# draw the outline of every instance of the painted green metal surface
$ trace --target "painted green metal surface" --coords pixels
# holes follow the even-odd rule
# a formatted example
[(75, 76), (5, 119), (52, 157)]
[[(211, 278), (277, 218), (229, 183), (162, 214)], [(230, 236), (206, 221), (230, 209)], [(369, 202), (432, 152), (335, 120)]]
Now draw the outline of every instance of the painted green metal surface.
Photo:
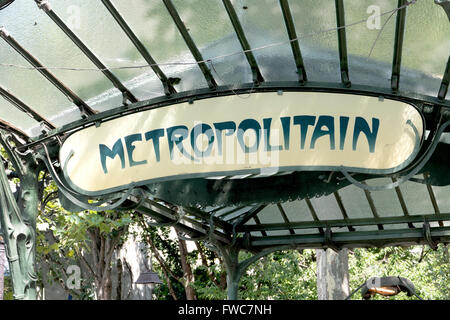
[[(394, 47), (392, 69), (391, 88), (395, 93), (399, 89), (400, 77), (401, 60), (402, 56), (403, 40), (404, 36), (406, 19), (406, 9), (402, 9), (397, 12), (396, 26)], [(406, 5), (407, 0), (398, 0), (398, 8)]]
[(336, 18), (338, 30), (337, 29), (338, 35), (338, 45), (340, 62), (340, 66), (341, 80), (347, 88), (351, 86), (349, 75), (348, 63), (347, 50), (347, 45), (345, 23), (345, 15), (344, 4), (343, 0), (335, 0), (336, 14)]
[(263, 82), (256, 88), (253, 83), (244, 84), (237, 86), (233, 85), (220, 86), (213, 92), (208, 89), (201, 89), (193, 91), (173, 94), (169, 97), (165, 96), (138, 102), (124, 107), (120, 107), (93, 115), (86, 119), (76, 121), (58, 128), (38, 137), (33, 138), (29, 144), (24, 145), (23, 149), (34, 146), (62, 134), (76, 130), (80, 130), (88, 126), (101, 125), (101, 122), (109, 120), (126, 115), (150, 109), (158, 108), (182, 102), (195, 102), (197, 100), (220, 96), (240, 94), (244, 95), (253, 92), (276, 92), (280, 90), (288, 92), (292, 91), (307, 92), (312, 92), (316, 91), (321, 92), (356, 94), (388, 98), (413, 104), (420, 107), (427, 106), (429, 111), (423, 113), (428, 127), (435, 122), (433, 111), (441, 107), (450, 107), (450, 100), (440, 100), (436, 97), (427, 96), (412, 92), (401, 92), (393, 93), (390, 89), (376, 87), (353, 84), (351, 88), (345, 88), (341, 83), (317, 82), (309, 81), (303, 85), (296, 81), (284, 81), (282, 82)]
[[(117, 2), (117, 8), (108, 0), (102, 0), (106, 16), (112, 15), (112, 24), (106, 24), (107, 32), (98, 31), (102, 40), (113, 25), (121, 28), (120, 35), (126, 39), (125, 52), (116, 59), (134, 60), (134, 50), (143, 57), (159, 78), (150, 86), (120, 81), (132, 79), (106, 69), (105, 54), (88, 48), (106, 47), (108, 60), (112, 50), (122, 46), (113, 41), (86, 41), (93, 30), (73, 30), (67, 25), (64, 10), (58, 10), (61, 17), (47, 7), (49, 2), (36, 0), (66, 37), (57, 39), (61, 44), (65, 41), (79, 48), (103, 76), (134, 103), (124, 106), (109, 96), (102, 112), (98, 113), (74, 91), (58, 80), (61, 70), (55, 71), (55, 76), (31, 52), (41, 57), (40, 40), (55, 32), (32, 12), (23, 11), (39, 23), (28, 39), (18, 34), (17, 41), (2, 29), (4, 40), (77, 106), (85, 118), (65, 121), (39, 136), (31, 134), (33, 140), (18, 127), (2, 120), (0, 126), (32, 143), (19, 146), (20, 154), (9, 144), (6, 132), (2, 137), (2, 142), (20, 178), (20, 191), (13, 196), (4, 168), (0, 168), (0, 186), (1, 222), (5, 236), (14, 284), (15, 298), (20, 299), (35, 299), (34, 244), (38, 194), (37, 178), (38, 166), (33, 154), (42, 152), (40, 143), (47, 142), (51, 160), (57, 157), (60, 139), (70, 132), (140, 111), (211, 97), (269, 91), (314, 91), (358, 94), (395, 99), (416, 105), (426, 120), (426, 127), (433, 133), (441, 115), (448, 118), (444, 111), (450, 107), (450, 100), (446, 100), (450, 74), (450, 57), (446, 65), (440, 52), (430, 67), (423, 67), (423, 49), (407, 55), (408, 43), (414, 42), (433, 49), (442, 43), (447, 29), (440, 19), (436, 24), (444, 31), (438, 34), (435, 42), (416, 41), (418, 18), (417, 11), (424, 9), (413, 1), (398, 0), (395, 28), (381, 36), (377, 49), (384, 52), (370, 61), (364, 56), (368, 32), (359, 33), (345, 27), (355, 19), (358, 11), (340, 0), (326, 5), (299, 4), (288, 0), (273, 1), (274, 6), (267, 3), (242, 7), (227, 0), (219, 1), (221, 15), (212, 19), (215, 25), (231, 21), (231, 33), (197, 21), (186, 23), (191, 10), (198, 10), (208, 17), (217, 11), (213, 5), (191, 8), (165, 0), (146, 6), (150, 1), (139, 2), (152, 13), (139, 20), (133, 29), (127, 24), (135, 22), (126, 15), (136, 9), (131, 6)], [(429, 244), (433, 249), (435, 242), (450, 243), (449, 216), (445, 194), (449, 191), (448, 157), (450, 146), (444, 137), (429, 161), (420, 172), (424, 178), (412, 178), (420, 187), (405, 184), (396, 188), (393, 195), (350, 189), (350, 193), (359, 192), (366, 205), (358, 210), (348, 209), (349, 201), (362, 202), (344, 193), (352, 185), (341, 174), (329, 172), (296, 172), (282, 176), (243, 180), (231, 179), (214, 180), (194, 179), (155, 183), (144, 187), (141, 198), (131, 192), (119, 209), (128, 210), (132, 209), (152, 217), (157, 225), (177, 225), (188, 237), (208, 239), (224, 258), (228, 276), (228, 298), (237, 300), (239, 279), (248, 266), (262, 256), (275, 250), (298, 248), (329, 248), (415, 244)], [(231, 38), (236, 39), (247, 69), (230, 58), (225, 64), (234, 64), (228, 73), (233, 73), (232, 81), (223, 81), (209, 58), (232, 53)], [(279, 22), (290, 41), (285, 43), (289, 54), (286, 59), (276, 52), (253, 51), (255, 44), (268, 47), (281, 39), (279, 33), (275, 39), (270, 31)], [(111, 88), (100, 81), (79, 81), (84, 75), (74, 81), (78, 90), (90, 92), (83, 97), (91, 98)], [(79, 197), (77, 204), (61, 190), (60, 201), (64, 207), (72, 211), (82, 211), (89, 197)], [(332, 19), (333, 29), (330, 39), (302, 39), (301, 53), (298, 36), (313, 31), (317, 34), (324, 30)], [(34, 112), (24, 103), (3, 92), (8, 102), (32, 114), (34, 120), (43, 121), (49, 114)], [(409, 194), (429, 196), (430, 209), (414, 214), (409, 201), (416, 207), (425, 207), (407, 198)], [(150, 52), (161, 62), (192, 63), (192, 70), (184, 72), (182, 68), (157, 65)], [(40, 83), (26, 80), (27, 86), (39, 88), (28, 95), (22, 91), (26, 98), (43, 96)], [(238, 261), (239, 250), (250, 250), (255, 256), (245, 261)], [(355, 180), (369, 183), (379, 177), (361, 174), (352, 176)], [(234, 78), (242, 70), (252, 73), (257, 86), (248, 78)], [(140, 85), (145, 97), (138, 102), (133, 90)], [(436, 86), (436, 95), (420, 88), (426, 83)], [(167, 29), (169, 22), (174, 24), (174, 40), (169, 39)], [(406, 24), (406, 10), (415, 13), (413, 23)], [(436, 5), (430, 1), (423, 6), (434, 15)], [(337, 74), (320, 72), (322, 63)], [(6, 21), (16, 33), (20, 25), (12, 21)], [(404, 80), (417, 84), (417, 90), (410, 90)], [(103, 199), (107, 205), (116, 195), (104, 195)], [(165, 91), (160, 95), (154, 94), (161, 83)], [(446, 10), (448, 1), (434, 1)], [(319, 77), (321, 81), (307, 81), (306, 69), (310, 78)], [(271, 77), (279, 77), (278, 73), (287, 78), (271, 82)], [(51, 102), (58, 104), (55, 94), (50, 94)], [(64, 65), (65, 55), (54, 63)], [(194, 64), (184, 57), (194, 55)], [(153, 33), (148, 31), (147, 22), (151, 22)], [(55, 58), (44, 45), (46, 55)], [(223, 68), (222, 61), (217, 61), (217, 69)], [(202, 29), (201, 36), (196, 35), (196, 28)], [(139, 39), (144, 34), (155, 38)], [(286, 65), (290, 66), (287, 72), (280, 69)], [(352, 74), (352, 84), (349, 78), (349, 64)], [(45, 32), (37, 31), (42, 23)], [(331, 17), (325, 13), (330, 6)], [(10, 2), (2, 0), (0, 7)], [(216, 73), (221, 85), (215, 82)], [(182, 218), (178, 212), (184, 207)], [(64, 2), (54, 2), (55, 7)], [(324, 56), (334, 56), (328, 61)], [(388, 70), (386, 77), (381, 70)]]
[(14, 140), (10, 134), (1, 132), (0, 142), (7, 152), (16, 172), (20, 179), (20, 185), (15, 195), (13, 193), (4, 166), (0, 165), (0, 219), (3, 231), (8, 261), (10, 266), (11, 275), (13, 284), (14, 298), (22, 300), (32, 300), (36, 299), (36, 283), (37, 277), (35, 268), (36, 220), (38, 209), (38, 165), (31, 152), (24, 156), (17, 155), (9, 142)]

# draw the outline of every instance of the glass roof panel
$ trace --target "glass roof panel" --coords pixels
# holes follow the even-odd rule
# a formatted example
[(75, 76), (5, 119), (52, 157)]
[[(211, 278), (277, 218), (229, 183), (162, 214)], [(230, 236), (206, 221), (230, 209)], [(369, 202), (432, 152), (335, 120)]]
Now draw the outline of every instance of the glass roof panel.
[[(294, 81), (298, 80), (295, 63), (290, 44), (280, 5), (278, 0), (233, 0), (232, 3), (242, 26), (246, 37), (252, 49), (260, 48), (260, 49), (253, 51), (254, 56), (263, 76), (266, 81), (272, 81), (289, 80)], [(266, 48), (260, 47), (283, 42), (279, 45)]]
[(324, 0), (305, 0), (303, 1), (290, 1), (290, 6), (296, 29), (297, 36), (300, 40), (299, 43), (305, 65), (307, 75), (309, 81), (340, 82), (340, 72), (337, 31), (333, 29), (337, 28), (335, 5), (334, 1)]
[[(112, 68), (136, 66), (143, 66), (147, 64), (138, 51), (103, 4), (99, 1), (69, 0), (52, 1), (52, 6), (54, 10), (67, 25), (71, 27), (73, 31), (107, 67)], [(147, 77), (156, 78), (156, 76), (150, 68), (134, 69), (111, 69), (112, 73), (117, 76), (127, 88), (139, 99), (147, 99), (152, 97), (164, 95), (162, 84), (158, 81), (141, 83), (134, 79), (146, 72)], [(102, 76), (101, 72), (97, 72)], [(110, 86), (110, 82), (106, 80)]]
[[(394, 189), (387, 189), (389, 190), (369, 191), (372, 197), (376, 208), (377, 208), (377, 212), (380, 217), (403, 216), (403, 212), (401, 206)], [(387, 185), (393, 182), (388, 178), (378, 178), (376, 179), (371, 179), (366, 181), (367, 185), (378, 186)]]
[[(242, 52), (242, 48), (226, 11), (221, 0), (209, 0), (206, 6), (204, 0), (172, 0), (181, 18), (188, 29), (190, 34), (205, 60), (212, 59), (207, 65), (211, 70), (213, 76), (219, 84), (230, 84), (247, 83), (252, 81), (250, 67), (243, 53), (239, 54), (233, 53)], [(221, 56), (227, 56), (222, 58), (217, 58)], [(226, 55), (234, 54), (229, 56)]]
[(288, 218), (291, 222), (308, 221), (313, 221), (313, 218), (305, 201), (306, 200), (298, 200), (296, 201), (286, 202), (282, 204), (282, 206)]
[(310, 199), (320, 221), (321, 220), (330, 220), (343, 219), (343, 216), (333, 194), (327, 196), (323, 196), (319, 198), (312, 198)]
[[(441, 213), (450, 213), (450, 186), (432, 186), (432, 188), (434, 192), (436, 198), (437, 204)], [(450, 221), (444, 221), (444, 226), (450, 226)]]
[(385, 230), (389, 230), (404, 229), (408, 229), (408, 225), (406, 224), (384, 224), (383, 227)]
[[(338, 191), (349, 219), (368, 218), (374, 218), (373, 214), (366, 196), (363, 189), (350, 185)], [(354, 226), (355, 231), (373, 231), (378, 230), (377, 226)]]
[[(408, 181), (400, 185), (400, 188), (410, 215), (421, 215), (434, 214), (434, 209), (427, 189), (426, 185), (418, 183)], [(424, 178), (421, 176), (417, 178)]]
[(38, 122), (33, 119), (23, 112), (16, 108), (12, 105), (6, 100), (0, 96), (0, 119), (4, 120), (8, 122), (26, 133), (31, 136), (32, 132), (29, 129), (35, 126), (38, 126)]
[(272, 223), (280, 223), (284, 222), (284, 221), (278, 208), (277, 205), (268, 205), (260, 212), (257, 215), (261, 223), (265, 224)]
[(179, 91), (185, 91), (207, 87), (206, 82), (192, 55), (162, 1), (158, 0), (134, 0), (132, 5), (127, 1), (119, 1), (115, 0), (114, 4), (118, 10), (158, 64), (173, 63), (189, 63), (191, 64), (165, 65), (160, 65), (160, 67), (167, 77), (181, 78), (181, 81), (174, 87)]
[(436, 199), (439, 208), (441, 213), (450, 213), (450, 186), (432, 186)]
[(372, 0), (344, 0), (345, 16), (346, 25), (350, 25), (346, 29), (349, 70), (350, 80), (355, 83), (366, 85), (374, 85), (382, 87), (390, 87), (395, 29), (395, 25), (396, 13), (392, 14), (384, 14), (397, 8), (397, 1), (387, 0), (383, 0), (375, 2)]
[(286, 236), (292, 234), (287, 230), (276, 230), (272, 231), (267, 231), (267, 236)]
[(219, 207), (217, 207), (216, 210), (213, 214), (214, 214), (214, 216), (218, 217), (222, 215), (226, 215), (229, 212), (231, 212), (236, 210), (241, 207), (237, 206), (233, 206), (231, 207), (224, 207), (220, 209), (217, 210), (217, 208), (221, 208)]
[(224, 214), (223, 219), (223, 220), (228, 221), (238, 217), (243, 214), (247, 212), (253, 208), (253, 206), (247, 206), (245, 207), (240, 209), (229, 214)]
[[(406, 20), (406, 28), (404, 38), (401, 75), (400, 80), (400, 89), (417, 92), (423, 94), (437, 96), (450, 51), (450, 22), (444, 10), (433, 1), (418, 1), (408, 8)], [(422, 71), (424, 75), (417, 73), (417, 71)]]
[[(91, 106), (95, 110), (103, 110), (106, 103), (110, 108), (120, 106), (122, 100), (118, 92), (111, 91), (112, 85), (101, 72), (97, 71), (93, 64), (42, 10), (40, 10), (34, 2), (30, 1), (26, 3), (18, 2), (13, 3), (7, 10), (0, 12), (0, 19), (3, 25), (17, 42), (39, 60), (45, 66), (53, 69), (49, 70), (63, 83)], [(1, 55), (9, 53), (12, 59), (16, 60), (17, 64), (30, 66), (14, 49), (4, 50), (2, 45)], [(50, 96), (45, 96), (47, 109), (51, 105), (58, 103), (60, 107), (68, 107), (71, 103), (63, 99), (59, 101)], [(76, 24), (70, 24), (71, 19), (61, 15), (69, 26), (73, 26), (75, 33), (79, 29)], [(88, 71), (79, 71), (59, 69), (57, 68), (70, 68), (93, 69)], [(87, 20), (89, 15), (87, 14), (82, 17), (79, 26), (83, 25), (82, 21)], [(34, 100), (38, 100), (37, 95), (33, 95), (33, 100), (29, 101), (31, 105), (35, 105)], [(58, 11), (65, 13), (70, 12), (67, 8)], [(44, 83), (48, 81), (38, 74)], [(105, 92), (109, 93), (100, 97), (96, 97)], [(23, 81), (20, 75), (16, 81)], [(31, 71), (20, 73), (29, 75)], [(52, 115), (57, 110), (49, 110)], [(93, 97), (97, 98), (92, 101), (87, 101)], [(119, 96), (118, 100), (113, 97)], [(8, 46), (5, 42), (3, 46)], [(40, 113), (45, 114), (45, 110)], [(15, 72), (16, 70), (8, 69)]]
[[(20, 67), (16, 67), (0, 66), (0, 71), (3, 75), (0, 79), (0, 84), (25, 103), (57, 126), (69, 123), (76, 120), (81, 119), (80, 113), (77, 107), (72, 104), (64, 94), (63, 94), (55, 87), (43, 76), (37, 71)], [(10, 64), (18, 66), (33, 67), (6, 43), (0, 38), (0, 61), (4, 64), (8, 65)], [(30, 131), (30, 135), (36, 135), (40, 133), (32, 129), (32, 127), (28, 127), (31, 123), (21, 123), (21, 127), (25, 128)], [(64, 112), (63, 118), (55, 116)], [(8, 110), (15, 108), (11, 104)]]
[(355, 231), (375, 231), (379, 230), (377, 225), (370, 225), (366, 226), (354, 226)]
[[(370, 193), (373, 199), (375, 207), (377, 208), (377, 212), (380, 218), (387, 217), (400, 216), (404, 216), (404, 214), (399, 200), (395, 189), (390, 189), (386, 190), (372, 191)], [(368, 180), (365, 182), (369, 185), (378, 186), (387, 185), (393, 182), (390, 178), (380, 178)], [(387, 224), (382, 226), (387, 230), (393, 229), (397, 229), (408, 228), (408, 224)]]
[(300, 235), (311, 234), (318, 234), (319, 232), (317, 228), (313, 228), (315, 229), (295, 229), (294, 231), (295, 233)]
[(351, 185), (339, 190), (339, 195), (340, 195), (348, 216), (350, 219), (361, 218), (372, 218), (374, 217), (363, 189)]

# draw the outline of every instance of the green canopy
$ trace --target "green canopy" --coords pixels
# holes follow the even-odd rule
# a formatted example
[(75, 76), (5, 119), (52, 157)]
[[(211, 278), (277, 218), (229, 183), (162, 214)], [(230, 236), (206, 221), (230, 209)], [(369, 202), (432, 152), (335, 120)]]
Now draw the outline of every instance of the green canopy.
[[(445, 128), (433, 139), (450, 104), (447, 93), (450, 75), (450, 18), (448, 1), (338, 0), (279, 0), (171, 0), (97, 1), (63, 0), (10, 1), (2, 0), (0, 6), (0, 95), (0, 126), (18, 137), (21, 143), (19, 150), (44, 153), (42, 142), (49, 147), (50, 163), (57, 163), (60, 142), (73, 132), (133, 113), (203, 98), (279, 91), (328, 92), (384, 97), (413, 104), (425, 119), (426, 138), (419, 155), (432, 157), (406, 183), (395, 183), (404, 175), (351, 175), (358, 183), (338, 172), (322, 171), (291, 171), (264, 177), (234, 175), (209, 179), (200, 178), (158, 182), (147, 186), (145, 200), (131, 194), (120, 208), (134, 208), (153, 217), (160, 225), (177, 224), (194, 240), (212, 235), (224, 243), (237, 243), (242, 248), (257, 250), (276, 245), (295, 245), (306, 248), (402, 245), (450, 241), (450, 178), (447, 159), (449, 144)], [(60, 200), (69, 210), (83, 209), (62, 191)], [(372, 186), (392, 186), (380, 191), (361, 188), (361, 184)]]

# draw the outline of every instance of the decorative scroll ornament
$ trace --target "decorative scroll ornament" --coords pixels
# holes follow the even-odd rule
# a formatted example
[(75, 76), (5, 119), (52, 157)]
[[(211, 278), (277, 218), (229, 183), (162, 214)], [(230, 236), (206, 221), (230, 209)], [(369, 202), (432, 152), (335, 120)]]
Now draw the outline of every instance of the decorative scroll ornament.
[(4, 164), (0, 165), (0, 223), (2, 227), (7, 256), (9, 262), (13, 285), (14, 299), (36, 299), (36, 286), (37, 276), (35, 272), (35, 244), (36, 236), (35, 232), (38, 201), (38, 167), (33, 155), (29, 153), (22, 155), (16, 152), (16, 146), (20, 145), (13, 135), (0, 132), (0, 142), (3, 148), (5, 149), (17, 175), (20, 179), (20, 184), (15, 194), (13, 194), (5, 169)]

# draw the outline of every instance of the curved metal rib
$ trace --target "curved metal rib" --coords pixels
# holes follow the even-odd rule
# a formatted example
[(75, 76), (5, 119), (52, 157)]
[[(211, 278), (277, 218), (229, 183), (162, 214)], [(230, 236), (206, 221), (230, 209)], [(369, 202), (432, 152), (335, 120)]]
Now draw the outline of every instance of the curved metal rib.
[(406, 19), (406, 8), (407, 0), (398, 0), (398, 8), (402, 8), (397, 11), (396, 27), (395, 36), (394, 49), (392, 67), (391, 87), (392, 91), (396, 92), (399, 88), (400, 76), (401, 63), (402, 53), (403, 41)]
[(0, 95), (4, 97), (7, 101), (14, 105), (17, 108), (28, 115), (36, 121), (45, 123), (50, 129), (54, 129), (56, 128), (52, 123), (26, 104), (21, 100), (10, 92), (5, 88), (0, 85)]
[(199, 50), (195, 44), (186, 27), (180, 17), (176, 9), (171, 0), (162, 0), (173, 20), (177, 27), (185, 42), (195, 59), (198, 63), (198, 65), (202, 72), (207, 82), (210, 89), (214, 89), (217, 87), (217, 83), (212, 75), (210, 70), (207, 66)]
[(121, 82), (99, 59), (81, 40), (64, 22), (51, 8), (47, 1), (43, 2), (40, 0), (36, 0), (38, 7), (44, 10), (44, 11), (53, 21), (70, 39), (91, 61), (111, 82), (117, 89), (121, 91), (124, 97), (124, 104), (128, 100), (132, 103), (139, 101)]
[(294, 56), (297, 69), (298, 76), (301, 83), (307, 82), (307, 76), (298, 40), (293, 19), (289, 6), (288, 0), (279, 0), (285, 22), (292, 50)]
[(25, 132), (6, 121), (0, 119), (0, 128), (4, 128), (6, 130), (11, 132), (15, 134), (25, 141), (28, 142), (31, 140), (30, 138)]
[(376, 191), (390, 189), (394, 188), (407, 181), (419, 172), (428, 161), (431, 157), (436, 147), (439, 142), (439, 138), (444, 131), (450, 124), (450, 120), (440, 126), (432, 140), (432, 142), (426, 151), (411, 171), (405, 175), (401, 177), (395, 182), (382, 186), (369, 186), (356, 180), (343, 168), (340, 169), (346, 179), (356, 186), (362, 189), (372, 191)]
[(351, 83), (349, 78), (349, 74), (347, 52), (346, 30), (345, 27), (345, 18), (344, 5), (343, 0), (335, 0), (336, 14), (336, 18), (338, 30), (338, 42), (340, 62), (340, 66), (341, 80), (345, 87), (350, 87)]
[[(47, 149), (46, 145), (42, 143), (43, 148), (46, 156), (38, 156), (37, 158), (41, 159), (45, 164), (52, 178), (60, 191), (72, 202), (78, 206), (88, 210), (99, 211), (113, 210), (121, 205), (131, 194), (135, 186), (132, 182), (126, 192), (124, 192), (116, 202), (110, 205), (99, 206), (109, 200), (103, 200), (96, 204), (86, 203), (80, 200), (71, 193), (75, 193), (63, 183), (56, 172), (51, 162), (50, 156)], [(67, 165), (67, 159), (65, 163)], [(71, 157), (69, 155), (68, 159)]]
[(446, 67), (441, 84), (438, 95), (438, 99), (441, 100), (445, 100), (446, 95), (447, 95), (450, 79), (450, 54), (449, 56)]
[(8, 33), (4, 27), (0, 27), (0, 37), (4, 39), (8, 44), (28, 61), (31, 65), (54, 85), (58, 89), (71, 101), (79, 108), (83, 117), (85, 117), (97, 113), (80, 98), (59, 80), (48, 70), (33, 56), (26, 50)]
[(253, 76), (253, 83), (258, 84), (265, 81), (257, 64), (256, 60), (251, 50), (251, 48), (235, 10), (230, 0), (222, 0), (229, 17), (232, 23), (233, 27), (241, 45), (248, 62), (251, 68)]
[(104, 5), (131, 41), (142, 56), (150, 66), (154, 72), (162, 82), (166, 96), (177, 92), (176, 90), (169, 81), (167, 77), (157, 64), (149, 52), (143, 44), (138, 38), (127, 23), (124, 18), (123, 18), (110, 0), (101, 0)]

